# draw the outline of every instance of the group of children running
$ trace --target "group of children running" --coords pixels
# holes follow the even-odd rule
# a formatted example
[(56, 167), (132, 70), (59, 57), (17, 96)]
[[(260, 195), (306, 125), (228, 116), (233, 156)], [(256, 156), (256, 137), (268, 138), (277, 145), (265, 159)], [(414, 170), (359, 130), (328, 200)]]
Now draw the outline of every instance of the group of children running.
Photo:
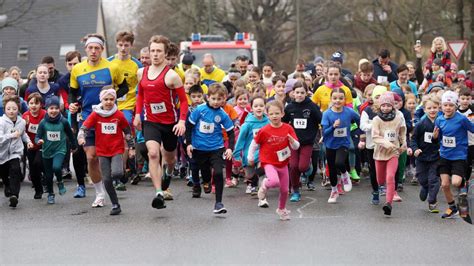
[[(359, 183), (362, 170), (367, 167), (372, 190), (369, 202), (378, 206), (384, 194), (383, 213), (388, 216), (392, 214), (393, 201), (403, 201), (398, 194), (403, 188), (403, 183), (411, 168), (417, 169), (414, 181), (420, 185), (419, 199), (428, 202), (428, 210), (433, 213), (439, 213), (438, 192), (441, 187), (448, 205), (441, 218), (452, 218), (459, 214), (467, 216), (467, 185), (471, 172), (471, 162), (474, 157), (474, 129), (471, 90), (464, 81), (458, 83), (450, 75), (451, 85), (434, 77), (440, 70), (433, 71), (433, 65), (441, 64), (440, 69), (445, 69), (450, 55), (434, 49), (431, 65), (417, 82), (410, 81), (408, 63), (391, 70), (384, 51), (380, 52), (378, 61), (361, 60), (356, 76), (345, 75), (341, 65), (341, 53), (334, 54), (332, 60), (318, 64), (323, 71), (314, 78), (309, 73), (296, 71), (288, 77), (285, 72), (275, 73), (271, 64), (264, 64), (264, 68), (272, 67), (271, 76), (263, 75), (258, 66), (242, 70), (231, 69), (225, 80), (202, 83), (201, 71), (191, 68), (182, 73), (182, 83), (174, 83), (175, 91), (168, 86), (168, 74), (175, 66), (165, 66), (156, 79), (162, 83), (155, 88), (144, 85), (143, 80), (152, 85), (148, 66), (144, 67), (142, 82), (138, 79), (137, 90), (142, 111), (136, 114), (145, 123), (143, 128), (135, 126), (118, 107), (117, 100), (125, 94), (110, 85), (101, 87), (96, 101), (86, 119), (82, 120), (74, 133), (66, 112), (61, 112), (62, 102), (61, 92), (52, 84), (43, 94), (44, 89), (27, 94), (26, 103), (29, 109), (23, 113), (22, 100), (15, 92), (19, 89), (9, 77), (2, 81), (2, 101), (4, 113), (0, 120), (0, 171), (6, 196), (12, 209), (17, 206), (23, 174), (21, 168), (22, 158), (26, 156), (29, 164), (29, 174), (35, 191), (34, 198), (41, 199), (43, 193), (47, 193), (47, 204), (55, 204), (53, 180), (56, 179), (59, 196), (67, 193), (62, 178), (63, 161), (69, 159), (69, 151), (74, 152), (86, 144), (92, 133), (95, 139), (95, 152), (99, 162), (103, 186), (94, 184), (97, 195), (108, 194), (112, 205), (111, 215), (119, 214), (121, 209), (115, 188), (122, 182), (128, 158), (135, 158), (135, 148), (146, 157), (155, 158), (158, 151), (150, 152), (149, 140), (157, 141), (167, 152), (170, 145), (164, 134), (164, 125), (151, 120), (165, 113), (171, 116), (174, 136), (179, 137), (175, 143), (178, 153), (175, 157), (181, 166), (189, 169), (188, 185), (192, 188), (192, 198), (200, 198), (202, 193), (215, 193), (214, 213), (221, 214), (228, 212), (223, 203), (223, 188), (236, 187), (242, 178), (247, 187), (246, 193), (258, 196), (258, 207), (267, 208), (272, 204), (267, 200), (268, 189), (279, 188), (279, 200), (276, 211), (281, 220), (291, 219), (286, 201), (300, 202), (303, 186), (315, 191), (315, 176), (320, 173), (323, 186), (330, 188), (328, 203), (337, 203), (340, 195), (351, 191), (354, 185)], [(169, 186), (163, 187), (170, 170), (164, 168), (161, 186), (155, 186), (157, 192), (152, 204), (157, 209), (166, 207), (162, 201)], [(373, 67), (380, 63), (387, 76), (376, 79)], [(178, 110), (187, 110), (183, 130), (179, 129)], [(170, 103), (160, 100), (159, 90), (169, 90)], [(92, 207), (104, 207), (105, 199), (98, 196)], [(459, 188), (457, 205), (450, 185)], [(390, 83), (386, 82), (395, 71), (397, 78)], [(180, 96), (182, 88), (186, 94), (187, 102)], [(145, 167), (139, 162), (137, 175)], [(146, 146), (141, 145), (144, 133)], [(151, 49), (152, 55), (161, 51)], [(150, 48), (157, 45), (151, 41)], [(151, 62), (157, 66), (162, 63)]]

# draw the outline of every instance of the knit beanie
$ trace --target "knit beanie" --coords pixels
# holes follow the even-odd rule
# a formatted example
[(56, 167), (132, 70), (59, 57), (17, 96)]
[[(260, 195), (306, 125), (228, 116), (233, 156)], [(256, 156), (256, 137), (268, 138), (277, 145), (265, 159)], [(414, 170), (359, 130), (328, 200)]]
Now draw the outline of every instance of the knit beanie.
[(457, 106), (458, 101), (458, 97), (457, 93), (456, 93), (452, 91), (446, 91), (442, 96), (442, 101), (441, 99), (442, 104), (447, 103), (451, 103)]
[(18, 91), (18, 82), (14, 78), (8, 77), (4, 79), (3, 79), (1, 83), (2, 93), (4, 89), (8, 87), (15, 89), (15, 91)]
[(295, 79), (288, 79), (285, 84), (285, 93), (291, 92), (293, 89), (294, 84), (298, 81)]
[(388, 90), (385, 86), (378, 85), (374, 87), (371, 98), (375, 101), (375, 98), (380, 95), (384, 93), (385, 92), (389, 91)]
[(47, 97), (45, 104), (45, 108), (47, 109), (51, 106), (55, 106), (59, 107), (60, 105), (59, 98), (56, 96), (52, 96), (48, 98)]
[(378, 98), (378, 103), (380, 106), (384, 104), (388, 104), (392, 106), (394, 106), (394, 103), (395, 101), (393, 92), (391, 92), (387, 91), (382, 94), (381, 95), (379, 99)]

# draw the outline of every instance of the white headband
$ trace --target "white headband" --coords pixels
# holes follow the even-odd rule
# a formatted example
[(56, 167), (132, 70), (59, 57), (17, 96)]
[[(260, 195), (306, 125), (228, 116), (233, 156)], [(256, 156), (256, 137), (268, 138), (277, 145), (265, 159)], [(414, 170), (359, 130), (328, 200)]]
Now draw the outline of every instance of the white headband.
[(104, 42), (100, 39), (96, 37), (89, 37), (86, 42), (85, 45), (86, 48), (88, 44), (93, 43), (97, 43), (101, 45), (103, 48), (104, 46)]

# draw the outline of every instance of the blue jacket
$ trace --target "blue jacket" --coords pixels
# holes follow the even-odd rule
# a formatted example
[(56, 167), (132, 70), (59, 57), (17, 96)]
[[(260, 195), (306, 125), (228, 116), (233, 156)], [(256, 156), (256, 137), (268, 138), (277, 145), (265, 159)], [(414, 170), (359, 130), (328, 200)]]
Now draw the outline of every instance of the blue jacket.
[[(243, 167), (248, 165), (247, 157), (250, 145), (254, 137), (257, 133), (259, 129), (268, 124), (269, 124), (269, 121), (265, 114), (261, 120), (257, 119), (253, 114), (248, 114), (243, 125), (241, 126), (240, 131), (234, 152), (233, 153), (234, 159), (237, 161), (242, 161)], [(258, 164), (258, 148), (255, 153), (255, 163)]]
[(454, 116), (448, 119), (443, 116), (438, 116), (435, 122), (435, 126), (439, 128), (439, 136), (438, 136), (440, 144), (440, 157), (449, 160), (466, 160), (468, 151), (468, 136), (467, 132), (469, 131), (474, 133), (474, 124), (469, 121), (466, 117), (462, 115), (457, 112), (455, 112)]
[(415, 126), (412, 138), (410, 144), (410, 148), (414, 151), (418, 149), (422, 149), (422, 152), (416, 159), (420, 161), (429, 162), (435, 161), (439, 159), (439, 143), (438, 139), (432, 139), (432, 135), (435, 125), (428, 117), (425, 117)]
[(388, 82), (392, 82), (398, 80), (397, 71), (398, 65), (390, 61), (389, 64), (392, 70), (393, 71), (389, 74), (383, 70), (382, 64), (381, 66), (378, 59), (378, 58), (372, 61), (374, 69), (373, 77), (377, 80), (377, 77), (380, 76), (386, 76), (388, 80)]

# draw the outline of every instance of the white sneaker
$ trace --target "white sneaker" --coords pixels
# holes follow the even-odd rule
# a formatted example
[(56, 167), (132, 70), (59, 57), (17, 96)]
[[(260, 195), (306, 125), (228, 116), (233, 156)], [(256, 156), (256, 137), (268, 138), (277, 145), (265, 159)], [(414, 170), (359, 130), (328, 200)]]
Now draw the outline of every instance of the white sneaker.
[(252, 188), (251, 184), (248, 184), (246, 190), (245, 194), (246, 193), (247, 194), (251, 194), (252, 192)]
[(400, 197), (396, 191), (395, 192), (393, 197), (393, 201), (396, 202), (402, 202), (402, 198)]
[(341, 177), (345, 193), (346, 192), (348, 192), (352, 190), (352, 182), (351, 182), (349, 174), (346, 171), (345, 173), (341, 175)]
[(330, 196), (328, 200), (328, 203), (337, 203), (337, 199), (339, 195), (337, 192), (331, 192)]
[(282, 220), (285, 221), (285, 220), (289, 220), (291, 219), (289, 215), (290, 213), (290, 211), (285, 208), (286, 209), (277, 209), (276, 212), (279, 216), (281, 221)]
[(105, 200), (104, 198), (100, 196), (96, 196), (96, 198), (92, 204), (93, 209), (94, 208), (103, 207), (105, 204)]
[(258, 202), (258, 207), (264, 208), (268, 208), (269, 207), (269, 203), (268, 202), (265, 198), (263, 199), (260, 200), (260, 198)]

